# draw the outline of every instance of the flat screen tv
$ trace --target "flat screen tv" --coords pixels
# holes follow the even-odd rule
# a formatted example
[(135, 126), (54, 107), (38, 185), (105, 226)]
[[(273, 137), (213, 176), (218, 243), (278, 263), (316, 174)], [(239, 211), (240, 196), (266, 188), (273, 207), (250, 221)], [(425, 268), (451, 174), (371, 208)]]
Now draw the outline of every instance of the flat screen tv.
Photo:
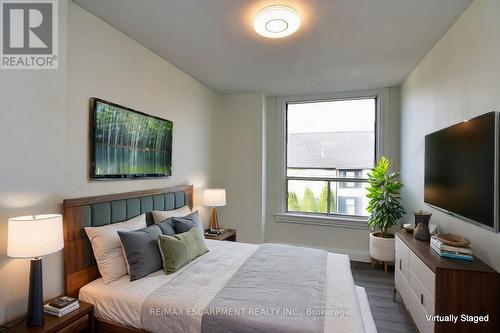
[(92, 158), (91, 177), (99, 179), (114, 178), (130, 178), (163, 177), (170, 176), (172, 167), (172, 135), (173, 125), (172, 121), (153, 116), (122, 106), (96, 98), (91, 98), (91, 105), (92, 119), (91, 134)]
[(430, 134), (425, 137), (425, 183), (424, 198), (425, 202), (448, 213), (493, 230), (498, 231), (497, 205), (498, 201), (498, 168), (497, 164), (498, 153), (498, 113), (491, 112)]

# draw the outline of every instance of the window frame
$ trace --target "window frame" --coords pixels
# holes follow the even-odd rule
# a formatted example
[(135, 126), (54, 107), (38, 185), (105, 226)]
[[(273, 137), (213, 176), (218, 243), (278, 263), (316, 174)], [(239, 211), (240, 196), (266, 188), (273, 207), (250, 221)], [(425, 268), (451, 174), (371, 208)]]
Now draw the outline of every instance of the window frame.
[[(375, 162), (379, 157), (388, 153), (388, 128), (384, 125), (388, 123), (389, 101), (389, 96), (388, 87), (387, 89), (317, 95), (278, 97), (276, 100), (276, 106), (277, 126), (276, 130), (277, 136), (277, 165), (278, 171), (277, 209), (274, 215), (277, 222), (321, 225), (359, 229), (369, 229), (366, 222), (369, 217), (363, 216), (352, 216), (340, 214), (321, 213), (291, 212), (287, 211), (287, 195), (288, 179), (292, 178), (300, 181), (301, 177), (288, 177), (286, 172), (287, 166), (287, 108), (289, 104), (327, 101), (361, 99), (375, 98)], [(316, 178), (302, 177), (305, 180), (313, 180), (333, 182), (342, 180), (330, 178), (326, 179), (320, 177)], [(366, 180), (354, 179), (348, 179), (352, 182), (366, 182)]]

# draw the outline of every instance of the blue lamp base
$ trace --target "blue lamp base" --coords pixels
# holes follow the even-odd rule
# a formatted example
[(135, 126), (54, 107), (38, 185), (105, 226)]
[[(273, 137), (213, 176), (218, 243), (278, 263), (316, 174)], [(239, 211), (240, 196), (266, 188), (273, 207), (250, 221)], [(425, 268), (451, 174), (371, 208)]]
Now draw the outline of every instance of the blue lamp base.
[(42, 268), (42, 259), (40, 257), (31, 259), (30, 269), (29, 292), (28, 304), (27, 321), (27, 326), (40, 326), (44, 325), (43, 297), (43, 291)]

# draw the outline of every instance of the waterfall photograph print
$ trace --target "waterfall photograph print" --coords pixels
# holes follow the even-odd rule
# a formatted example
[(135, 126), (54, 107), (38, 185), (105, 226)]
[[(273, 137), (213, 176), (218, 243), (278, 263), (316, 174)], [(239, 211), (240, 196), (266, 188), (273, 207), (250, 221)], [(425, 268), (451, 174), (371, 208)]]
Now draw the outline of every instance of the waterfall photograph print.
[(172, 137), (173, 123), (168, 120), (148, 115), (138, 111), (102, 100), (93, 97), (91, 101), (93, 116), (93, 131), (92, 144), (93, 150), (92, 154), (93, 160), (91, 169), (93, 178), (129, 178), (162, 177), (171, 176), (172, 160)]

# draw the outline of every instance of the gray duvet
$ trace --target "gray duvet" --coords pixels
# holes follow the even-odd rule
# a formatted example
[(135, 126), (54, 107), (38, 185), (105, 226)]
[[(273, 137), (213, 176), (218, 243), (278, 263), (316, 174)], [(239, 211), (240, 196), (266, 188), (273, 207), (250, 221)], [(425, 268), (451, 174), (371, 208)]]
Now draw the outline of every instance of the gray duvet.
[(324, 317), (311, 315), (313, 309), (321, 309), (326, 303), (327, 278), (326, 274), (327, 252), (320, 250), (283, 245), (271, 244), (264, 244), (257, 249), (254, 254), (249, 257), (209, 304), (202, 318), (201, 333), (235, 332), (242, 333), (258, 332), (275, 333), (295, 332), (299, 333), (316, 333), (323, 332), (324, 322)]
[[(130, 324), (150, 332), (208, 332), (235, 332), (240, 333), (253, 332), (350, 333), (365, 332), (347, 256), (308, 248), (271, 244), (258, 245), (232, 242), (208, 241), (207, 245), (210, 251), (171, 275), (154, 274), (137, 281), (137, 288), (144, 284), (144, 292), (137, 290), (131, 291), (139, 307), (140, 319)], [(114, 318), (115, 307), (99, 307), (99, 314), (105, 318)], [(134, 309), (130, 308), (131, 320), (135, 320)], [(323, 309), (335, 311), (328, 313), (322, 312)], [(119, 318), (127, 318), (122, 311)], [(130, 303), (123, 301), (128, 308)]]

